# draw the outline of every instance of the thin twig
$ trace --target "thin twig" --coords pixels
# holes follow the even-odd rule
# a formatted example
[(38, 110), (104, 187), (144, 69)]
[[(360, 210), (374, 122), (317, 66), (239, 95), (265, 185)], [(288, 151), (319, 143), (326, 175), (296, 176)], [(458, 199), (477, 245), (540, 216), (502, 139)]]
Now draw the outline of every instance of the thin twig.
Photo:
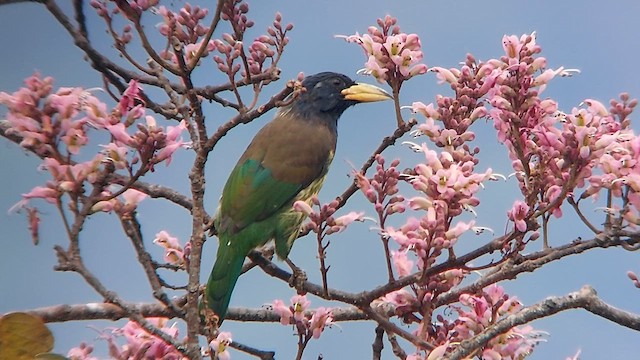
[(368, 306), (361, 308), (363, 312), (369, 316), (373, 320), (377, 322), (387, 333), (391, 333), (396, 334), (400, 336), (413, 344), (417, 347), (427, 350), (431, 350), (435, 348), (435, 346), (404, 330), (394, 324), (382, 315), (372, 308)]
[(138, 308), (131, 306), (127, 303), (121, 300), (116, 293), (106, 288), (85, 266), (80, 256), (68, 257), (66, 252), (59, 246), (54, 247), (58, 255), (59, 259), (65, 263), (68, 271), (73, 271), (79, 274), (84, 280), (88, 284), (109, 303), (113, 304), (122, 309), (128, 318), (136, 323), (149, 333), (161, 339), (166, 343), (172, 346), (185, 356), (192, 356), (187, 349), (182, 346), (174, 339), (166, 333), (151, 323), (141, 314), (137, 312)]
[[(393, 145), (398, 139), (411, 130), (412, 127), (417, 124), (417, 120), (412, 119), (395, 130), (393, 134), (384, 138), (379, 146), (362, 166), (359, 170), (364, 173), (374, 164), (377, 154), (381, 154), (384, 150)], [(347, 201), (358, 189), (355, 183), (352, 183), (341, 195), (336, 198), (338, 201), (338, 205), (336, 209), (343, 207)]]
[(275, 360), (275, 352), (271, 351), (260, 350), (238, 342), (234, 341), (229, 344), (230, 347), (245, 353), (249, 354), (258, 358), (262, 360)]
[(152, 259), (150, 255), (145, 249), (139, 223), (135, 217), (135, 213), (130, 216), (120, 216), (121, 224), (125, 233), (130, 240), (137, 254), (138, 262), (142, 265), (153, 292), (154, 297), (164, 304), (165, 306), (169, 307), (172, 312), (177, 314), (181, 317), (183, 317), (183, 311), (175, 306), (170, 300), (166, 293), (162, 290), (162, 282), (159, 275), (157, 273)]
[(372, 343), (373, 360), (380, 360), (382, 355), (382, 352), (384, 348), (383, 339), (384, 334), (384, 330), (379, 324), (375, 329), (375, 335), (373, 345)]
[(278, 93), (270, 98), (270, 100), (266, 103), (253, 110), (243, 114), (239, 114), (223, 125), (218, 128), (216, 132), (208, 139), (204, 148), (206, 152), (214, 148), (219, 140), (223, 137), (231, 130), (240, 124), (244, 124), (248, 123), (272, 109), (276, 107), (282, 101), (293, 92), (293, 83), (288, 83), (286, 87)]
[(582, 212), (579, 207), (579, 202), (576, 202), (573, 197), (568, 197), (568, 201), (572, 206), (577, 214), (581, 220), (593, 233), (597, 235), (597, 234), (601, 232), (586, 218)]

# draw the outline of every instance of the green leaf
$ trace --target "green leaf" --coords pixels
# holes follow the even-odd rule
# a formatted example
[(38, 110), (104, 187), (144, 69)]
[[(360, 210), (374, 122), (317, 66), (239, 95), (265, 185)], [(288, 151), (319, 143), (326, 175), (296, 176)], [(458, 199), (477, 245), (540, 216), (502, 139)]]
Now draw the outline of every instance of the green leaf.
[(53, 353), (40, 353), (35, 356), (35, 360), (70, 360), (70, 359), (66, 357), (59, 354)]
[(0, 360), (33, 360), (37, 354), (48, 352), (52, 350), (54, 341), (53, 335), (40, 318), (26, 313), (16, 312), (0, 316)]

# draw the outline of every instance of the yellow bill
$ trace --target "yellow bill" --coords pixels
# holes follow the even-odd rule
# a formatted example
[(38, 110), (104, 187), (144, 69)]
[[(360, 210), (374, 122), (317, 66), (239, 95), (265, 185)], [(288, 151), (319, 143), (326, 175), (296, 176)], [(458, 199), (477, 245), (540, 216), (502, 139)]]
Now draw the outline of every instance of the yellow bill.
[(374, 102), (393, 99), (393, 97), (382, 89), (376, 86), (368, 84), (362, 83), (357, 83), (341, 91), (341, 93), (346, 100), (351, 100), (361, 102)]

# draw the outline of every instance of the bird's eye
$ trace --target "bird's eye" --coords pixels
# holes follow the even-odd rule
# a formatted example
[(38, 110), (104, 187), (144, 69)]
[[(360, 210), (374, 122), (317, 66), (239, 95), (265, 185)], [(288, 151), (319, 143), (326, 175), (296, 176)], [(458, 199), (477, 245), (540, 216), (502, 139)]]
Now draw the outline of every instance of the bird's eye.
[(341, 79), (335, 78), (332, 80), (332, 84), (337, 87), (339, 87), (343, 85), (343, 81)]

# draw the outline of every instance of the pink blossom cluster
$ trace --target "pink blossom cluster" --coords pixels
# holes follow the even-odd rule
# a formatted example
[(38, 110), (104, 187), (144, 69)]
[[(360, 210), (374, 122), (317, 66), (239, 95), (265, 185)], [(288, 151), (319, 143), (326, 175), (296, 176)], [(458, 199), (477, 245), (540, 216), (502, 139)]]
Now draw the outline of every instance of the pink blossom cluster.
[[(523, 306), (516, 297), (507, 295), (501, 286), (494, 284), (486, 288), (479, 295), (461, 294), (459, 301), (462, 306), (455, 308), (459, 316), (454, 322), (453, 335), (449, 338), (453, 341), (461, 341), (477, 334), (506, 316), (517, 313)], [(542, 332), (533, 330), (529, 325), (522, 327), (515, 327), (503, 334), (490, 340), (482, 351), (483, 357), (491, 360), (506, 359), (519, 359), (531, 353), (535, 345), (541, 341)]]
[[(144, 12), (156, 6), (159, 2), (159, 0), (130, 0), (125, 2), (132, 11), (139, 16)], [(106, 0), (91, 0), (90, 4), (97, 10), (98, 14), (103, 17), (109, 13)], [(121, 8), (117, 8), (112, 11), (114, 13), (119, 13), (121, 10)]]
[(488, 112), (483, 102), (483, 98), (490, 90), (494, 83), (495, 72), (492, 66), (477, 66), (473, 57), (469, 55), (460, 69), (431, 68), (442, 82), (448, 82), (455, 94), (451, 96), (437, 95), (436, 102), (426, 105), (421, 102), (414, 102), (411, 107), (412, 112), (424, 118), (425, 122), (419, 124), (412, 134), (416, 137), (426, 136), (431, 144), (405, 141), (414, 151), (424, 154), (424, 161), (416, 165), (411, 173), (404, 177), (419, 194), (409, 199), (408, 204), (411, 209), (422, 215), (418, 218), (409, 218), (404, 225), (397, 229), (390, 227), (384, 229), (383, 233), (394, 239), (400, 246), (400, 250), (412, 252), (418, 257), (418, 269), (424, 271), (432, 265), (443, 249), (449, 249), (450, 255), (453, 247), (462, 234), (470, 230), (481, 232), (484, 228), (476, 227), (474, 221), (464, 221), (455, 219), (467, 211), (475, 215), (475, 209), (480, 203), (477, 193), (486, 181), (495, 180), (502, 176), (494, 173), (490, 168), (483, 172), (476, 172), (479, 149), (470, 147), (470, 142), (475, 139), (475, 134), (469, 129), (477, 120), (486, 116)]
[(319, 234), (324, 234), (328, 235), (344, 231), (349, 225), (355, 221), (364, 221), (364, 212), (350, 212), (347, 214), (336, 218), (333, 216), (336, 211), (339, 203), (335, 200), (327, 204), (321, 205), (317, 196), (313, 196), (310, 200), (311, 204), (319, 208), (319, 211), (315, 211), (311, 205), (304, 201), (296, 201), (293, 205), (294, 210), (304, 214), (308, 217), (309, 222), (304, 225), (305, 228)]
[[(184, 358), (182, 354), (176, 349), (159, 338), (147, 332), (138, 324), (132, 321), (128, 321), (122, 328), (117, 328), (107, 332), (103, 332), (101, 338), (108, 342), (110, 357), (117, 359), (129, 359), (154, 360), (158, 359), (169, 360), (180, 360)], [(169, 326), (167, 318), (147, 318), (148, 322), (157, 327), (163, 332), (173, 339), (178, 339), (178, 328), (173, 325)], [(91, 356), (93, 348), (83, 343), (79, 346), (70, 350), (67, 355), (72, 360), (93, 360), (97, 358)]]
[[(273, 23), (273, 27), (269, 26), (267, 29), (267, 35), (262, 35), (255, 39), (249, 48), (249, 54), (248, 59), (249, 71), (251, 75), (256, 75), (266, 70), (265, 67), (269, 59), (271, 66), (276, 63), (285, 46), (289, 43), (289, 39), (286, 34), (293, 29), (293, 23), (288, 23), (283, 28), (281, 14), (277, 12)], [(245, 76), (244, 72), (242, 75)]]
[(290, 306), (286, 306), (282, 300), (274, 300), (273, 305), (274, 310), (280, 317), (281, 324), (286, 325), (294, 325), (299, 335), (308, 339), (313, 338), (318, 339), (321, 335), (325, 328), (333, 325), (333, 316), (331, 308), (319, 307), (312, 312), (308, 311), (311, 303), (304, 295), (295, 295), (290, 300)]
[(546, 58), (537, 55), (542, 51), (533, 34), (503, 37), (504, 56), (479, 63), (470, 55), (460, 69), (431, 68), (442, 82), (448, 83), (455, 92), (455, 97), (438, 96), (435, 104), (412, 103), (412, 111), (426, 117), (426, 122), (419, 125), (414, 134), (427, 136), (436, 146), (444, 149), (455, 163), (462, 164), (472, 161), (477, 164), (477, 149), (471, 150), (467, 143), (476, 137), (468, 128), (478, 119), (489, 117), (498, 131), (498, 139), (506, 145), (524, 198), (524, 202), (517, 202), (507, 215), (521, 233), (537, 229), (535, 221), (527, 226), (526, 219), (550, 213), (557, 217), (562, 215), (561, 206), (567, 197), (574, 196), (575, 189), (587, 187), (580, 197), (597, 196), (601, 189), (611, 189), (615, 197), (621, 198), (624, 187), (632, 189), (621, 203), (626, 204), (609, 210), (619, 213), (630, 225), (640, 224), (635, 184), (638, 141), (629, 126), (628, 116), (638, 103), (623, 93), (620, 101), (612, 101), (610, 110), (597, 100), (586, 99), (583, 107), (575, 108), (569, 113), (559, 112), (557, 103), (550, 99), (543, 99), (538, 96), (555, 76), (571, 76), (575, 70), (561, 68), (548, 70)]
[[(458, 316), (452, 322), (442, 315), (438, 315), (436, 325), (423, 330), (431, 339), (437, 347), (427, 354), (419, 353), (411, 355), (406, 359), (418, 360), (423, 359), (433, 360), (441, 358), (463, 341), (471, 338), (502, 319), (519, 311), (523, 307), (518, 299), (505, 293), (501, 286), (494, 284), (484, 288), (480, 294), (462, 294), (459, 299), (460, 305), (450, 306)], [(478, 356), (483, 359), (490, 360), (510, 359), (515, 360), (528, 356), (539, 342), (544, 341), (543, 337), (546, 333), (538, 331), (528, 326), (514, 327), (502, 334), (489, 340), (482, 348)]]
[(356, 34), (348, 36), (336, 36), (343, 38), (348, 42), (355, 43), (361, 46), (368, 60), (365, 64), (364, 73), (371, 75), (379, 82), (400, 83), (414, 76), (426, 73), (428, 68), (425, 64), (421, 63), (423, 56), (420, 39), (416, 34), (401, 33), (396, 18), (387, 15), (384, 19), (377, 19), (378, 27), (374, 26), (368, 27), (368, 33), (363, 35)]
[(162, 16), (164, 21), (158, 28), (159, 32), (166, 37), (172, 36), (176, 38), (181, 42), (185, 44), (193, 44), (197, 42), (199, 38), (203, 36), (208, 32), (209, 28), (200, 22), (208, 15), (209, 9), (197, 6), (193, 6), (187, 3), (177, 12), (173, 12), (164, 6), (158, 7), (158, 14)]
[(370, 203), (372, 203), (379, 219), (380, 225), (383, 226), (388, 216), (398, 213), (403, 213), (406, 209), (404, 196), (400, 195), (398, 185), (401, 175), (397, 168), (400, 162), (396, 159), (391, 162), (388, 167), (385, 167), (385, 159), (383, 155), (377, 154), (375, 158), (376, 164), (376, 172), (372, 178), (367, 178), (362, 172), (354, 171), (355, 181), (356, 185)]
[[(383, 228), (382, 233), (395, 241), (399, 246), (400, 253), (412, 252), (418, 258), (417, 266), (420, 271), (424, 271), (432, 266), (445, 248), (451, 250), (462, 235), (470, 230), (478, 232), (483, 229), (475, 226), (475, 221), (465, 221), (457, 219), (465, 210), (473, 212), (479, 201), (476, 195), (480, 188), (482, 183), (495, 178), (490, 169), (483, 173), (474, 173), (474, 161), (470, 160), (463, 163), (455, 162), (449, 152), (445, 151), (439, 153), (433, 150), (428, 149), (426, 144), (419, 145), (410, 143), (413, 149), (425, 155), (425, 162), (416, 165), (412, 175), (404, 176), (420, 194), (407, 200), (410, 208), (418, 213), (420, 217), (409, 217), (404, 224), (398, 228), (387, 226)], [(394, 256), (392, 260), (397, 268), (406, 267), (404, 256)]]
[(153, 8), (158, 4), (159, 0), (135, 0), (124, 2), (119, 4), (110, 11), (108, 5), (111, 1), (101, 0), (91, 0), (90, 4), (96, 11), (97, 15), (104, 19), (111, 34), (115, 41), (116, 48), (121, 50), (132, 40), (133, 36), (131, 23), (123, 26), (121, 33), (120, 33), (112, 26), (114, 25), (113, 18), (114, 15), (124, 13), (125, 17), (132, 21), (138, 21), (143, 12)]
[[(181, 246), (179, 241), (176, 237), (172, 237), (167, 231), (163, 230), (157, 233), (153, 243), (162, 247), (165, 248), (164, 259), (167, 263), (178, 266), (184, 268), (187, 260), (188, 251), (187, 251)], [(186, 247), (190, 246), (188, 243)]]
[(0, 91), (0, 103), (8, 108), (6, 119), (10, 127), (6, 134), (11, 135), (15, 134), (22, 138), (20, 145), (42, 156), (69, 156), (78, 153), (81, 147), (87, 144), (87, 125), (91, 122), (107, 117), (106, 106), (89, 92), (79, 88), (61, 88), (53, 94), (53, 80), (50, 76), (43, 79), (36, 73), (25, 80), (25, 86), (12, 94)]
[(216, 63), (219, 70), (224, 73), (229, 74), (229, 76), (233, 78), (241, 69), (241, 65), (239, 61), (243, 48), (243, 44), (241, 41), (237, 41), (231, 34), (224, 33), (221, 39), (214, 39), (214, 45), (220, 54), (224, 56), (224, 58), (220, 56), (216, 55), (213, 58)]
[(418, 125), (417, 129), (411, 133), (415, 136), (426, 136), (437, 147), (449, 153), (455, 162), (465, 162), (472, 161), (477, 164), (478, 160), (474, 158), (480, 149), (469, 147), (469, 143), (475, 139), (475, 134), (468, 129), (478, 120), (486, 116), (488, 111), (485, 106), (483, 98), (493, 86), (495, 82), (496, 72), (492, 65), (488, 64), (477, 65), (473, 56), (467, 55), (466, 61), (460, 69), (452, 68), (433, 67), (428, 71), (436, 73), (441, 83), (446, 81), (454, 92), (454, 96), (436, 95), (436, 102), (426, 105), (421, 102), (414, 102), (411, 106), (412, 112), (425, 118), (425, 122)]
[[(211, 28), (207, 25), (201, 23), (208, 14), (208, 9), (186, 3), (178, 12), (174, 12), (164, 6), (159, 7), (157, 13), (163, 18), (163, 22), (158, 28), (159, 32), (168, 39), (172, 43), (171, 39), (177, 39), (184, 47), (185, 62), (189, 63), (198, 52), (203, 45), (204, 38)], [(173, 45), (172, 49), (162, 50), (161, 55), (165, 60), (170, 60), (174, 63), (178, 63)], [(215, 49), (213, 40), (209, 40), (200, 57), (206, 57), (209, 53)]]
[[(104, 19), (111, 34), (115, 41), (116, 48), (124, 53), (125, 45), (130, 42), (133, 36), (132, 30), (133, 26), (140, 27), (141, 16), (145, 12), (161, 15), (163, 22), (156, 28), (168, 41), (170, 50), (166, 49), (159, 53), (163, 59), (171, 61), (175, 64), (179, 64), (174, 50), (176, 41), (183, 46), (185, 61), (189, 63), (203, 45), (204, 38), (210, 29), (208, 25), (204, 25), (202, 21), (208, 14), (208, 9), (186, 3), (177, 13), (164, 6), (157, 7), (159, 0), (138, 0), (123, 2), (117, 2), (114, 8), (109, 10), (110, 1), (102, 0), (91, 0), (91, 6), (95, 8), (98, 15)], [(114, 16), (121, 14), (131, 22), (124, 25), (121, 34), (114, 27)], [(204, 57), (214, 50), (213, 41), (209, 40), (200, 56)], [(142, 36), (146, 40), (146, 34)]]
[[(539, 91), (552, 77), (568, 75), (564, 69), (544, 71), (545, 61), (535, 60), (533, 55), (539, 51), (539, 46), (531, 43), (532, 35), (521, 38), (505, 37), (506, 57), (479, 64), (470, 54), (459, 69), (431, 68), (442, 83), (448, 83), (454, 92), (452, 97), (438, 95), (434, 104), (415, 102), (411, 107), (414, 113), (422, 116), (427, 120), (418, 126), (412, 135), (427, 137), (431, 144), (406, 142), (414, 151), (424, 154), (424, 160), (400, 178), (409, 182), (419, 194), (407, 200), (407, 205), (419, 215), (409, 218), (400, 227), (382, 226), (382, 234), (395, 241), (399, 248), (389, 256), (396, 272), (401, 276), (427, 272), (438, 260), (444, 249), (448, 249), (450, 257), (454, 256), (453, 248), (463, 234), (472, 231), (479, 233), (486, 229), (475, 225), (475, 221), (461, 219), (465, 211), (475, 214), (475, 209), (480, 203), (477, 194), (485, 182), (502, 177), (489, 169), (483, 172), (476, 172), (479, 150), (470, 146), (476, 135), (469, 128), (479, 119), (497, 116), (495, 109), (509, 102), (498, 98), (507, 95), (527, 94), (520, 82), (508, 82), (523, 64), (510, 56), (519, 52), (530, 52), (524, 63), (530, 62), (528, 89), (535, 87)], [(501, 318), (517, 311), (521, 306), (517, 299), (506, 295), (499, 286), (493, 285), (485, 289), (481, 295), (463, 294), (459, 299), (460, 305), (451, 305), (460, 315), (455, 321), (448, 321), (441, 315), (435, 315), (431, 304), (443, 294), (457, 287), (469, 273), (463, 269), (451, 269), (421, 279), (420, 283), (388, 294), (379, 300), (394, 307), (396, 315), (406, 323), (419, 323), (415, 335), (439, 346), (430, 353), (414, 355), (414, 359), (438, 359), (457, 343), (473, 336)], [(507, 358), (515, 359), (531, 352), (539, 340), (539, 332), (524, 327), (511, 329), (505, 335), (493, 339), (483, 351), (482, 358), (493, 359)], [(527, 202), (517, 201), (509, 212), (509, 218), (521, 233), (537, 229), (529, 224), (534, 209)], [(509, 141), (523, 133), (514, 131), (502, 134), (501, 141)], [(558, 117), (557, 108), (550, 107), (545, 110), (549, 116)], [(522, 137), (535, 143), (541, 136), (537, 134)], [(367, 198), (375, 199), (375, 193), (365, 187)], [(610, 127), (609, 122), (604, 121), (598, 129)], [(537, 232), (532, 232), (531, 239), (538, 237)], [(541, 69), (542, 75), (533, 74)], [(528, 105), (535, 108), (535, 101)]]
[[(561, 113), (555, 100), (539, 98), (540, 93), (555, 76), (570, 76), (572, 71), (562, 68), (546, 70), (546, 59), (535, 55), (541, 51), (534, 34), (519, 37), (506, 35), (503, 39), (504, 56), (489, 61), (493, 68), (494, 85), (486, 95), (492, 107), (489, 114), (498, 132), (498, 137), (506, 146), (527, 205), (539, 215), (548, 212), (557, 217), (562, 216), (561, 206), (567, 197), (573, 196), (576, 189), (588, 187), (581, 197), (596, 195), (602, 188), (611, 189), (615, 197), (622, 197), (622, 187), (634, 184), (638, 151), (634, 150), (639, 142), (629, 127), (628, 116), (638, 103), (625, 94), (621, 95), (621, 101), (612, 101), (610, 110), (597, 100), (586, 99), (583, 107), (573, 108), (570, 113)], [(632, 211), (623, 211), (630, 223), (634, 223), (638, 207), (634, 205)], [(636, 197), (634, 189), (628, 199)], [(594, 173), (597, 168), (603, 174)]]
[[(413, 286), (409, 289), (406, 288), (390, 292), (380, 299), (381, 303), (390, 305), (394, 308), (395, 315), (402, 319), (405, 323), (410, 324), (418, 322), (420, 327), (423, 327), (431, 316), (433, 309), (431, 305), (438, 296), (450, 290), (462, 282), (462, 281), (469, 272), (461, 269), (451, 269), (435, 275), (422, 282), (420, 286)], [(400, 276), (406, 276), (412, 274), (415, 270), (414, 261), (410, 260), (406, 249), (392, 252), (393, 261), (397, 271)], [(423, 320), (419, 321), (415, 313), (423, 314)], [(417, 330), (416, 334), (422, 333)]]
[[(217, 55), (213, 58), (217, 65), (219, 70), (228, 74), (231, 79), (242, 69), (241, 76), (260, 74), (278, 62), (281, 53), (289, 41), (286, 35), (288, 31), (293, 30), (293, 24), (282, 25), (282, 17), (280, 13), (276, 13), (272, 26), (267, 27), (267, 33), (257, 37), (248, 48), (248, 57), (245, 53), (244, 37), (246, 29), (253, 26), (253, 21), (247, 19), (246, 14), (249, 9), (248, 4), (238, 0), (225, 3), (221, 14), (223, 19), (229, 22), (233, 30), (233, 33), (224, 33), (221, 38), (213, 41), (215, 47), (221, 56)], [(246, 73), (247, 69), (241, 63), (246, 60), (249, 74)]]
[[(594, 147), (604, 151), (598, 151), (594, 158), (597, 171), (588, 178), (588, 185), (581, 198), (589, 196), (597, 197), (602, 189), (610, 190), (614, 199), (621, 199), (620, 203), (608, 210), (619, 215), (626, 224), (633, 226), (640, 225), (640, 138), (636, 136), (630, 126), (630, 121), (628, 117), (637, 105), (637, 99), (632, 99), (626, 94), (622, 94), (619, 101), (611, 100), (611, 107), (607, 110), (600, 108), (600, 112), (617, 120), (608, 124), (613, 132), (590, 140)], [(584, 103), (590, 108), (599, 108), (599, 104), (593, 100), (585, 100)]]
[[(27, 193), (22, 194), (23, 200), (16, 205), (16, 210), (26, 206), (30, 199), (42, 199), (52, 204), (61, 205), (63, 195), (69, 195), (69, 206), (72, 211), (79, 211), (77, 200), (89, 189), (86, 184), (96, 185), (99, 179), (102, 183), (109, 175), (123, 170), (124, 175), (139, 177), (154, 169), (155, 165), (162, 162), (169, 164), (176, 149), (189, 146), (180, 136), (187, 126), (183, 122), (176, 126), (159, 127), (152, 116), (146, 116), (140, 87), (136, 81), (132, 80), (115, 108), (107, 112), (107, 106), (90, 92), (81, 88), (61, 88), (53, 93), (51, 77), (42, 79), (36, 73), (25, 81), (26, 86), (11, 94), (0, 92), (0, 103), (7, 107), (6, 121), (9, 126), (6, 132), (8, 136), (15, 135), (22, 139), (20, 145), (42, 156), (43, 160), (40, 169), (49, 172), (52, 178), (43, 186), (37, 186)], [(146, 194), (114, 184), (104, 183), (101, 193), (92, 206), (93, 211), (115, 211), (121, 214), (131, 213)], [(112, 140), (89, 160), (80, 162), (74, 157), (89, 144), (89, 131), (103, 132)], [(137, 128), (136, 132), (130, 132), (132, 128)]]
[(246, 15), (249, 11), (249, 5), (242, 0), (232, 0), (223, 2), (221, 12), (221, 19), (230, 22), (233, 26), (234, 31), (239, 33), (243, 33), (249, 28), (253, 27), (254, 21), (248, 19)]

